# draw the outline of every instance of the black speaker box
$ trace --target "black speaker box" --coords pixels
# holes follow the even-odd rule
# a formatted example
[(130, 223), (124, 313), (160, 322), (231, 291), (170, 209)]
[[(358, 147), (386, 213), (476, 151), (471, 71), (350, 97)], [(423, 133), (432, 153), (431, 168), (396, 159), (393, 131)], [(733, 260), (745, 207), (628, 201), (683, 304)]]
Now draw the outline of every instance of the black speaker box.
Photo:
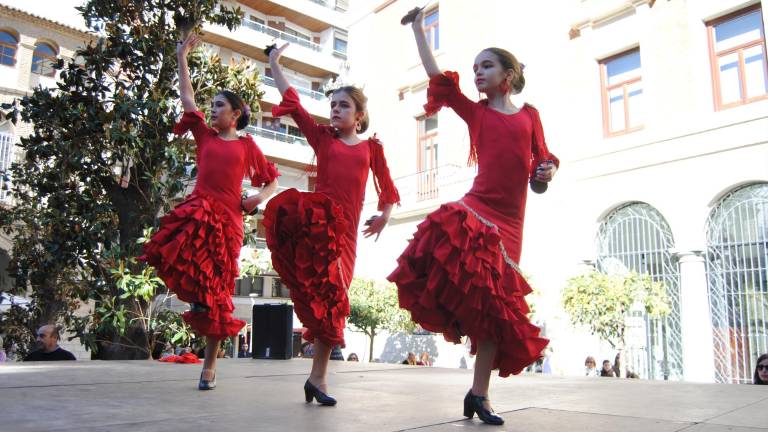
[(291, 359), (293, 354), (292, 334), (293, 324), (293, 306), (288, 304), (259, 304), (253, 306), (252, 337), (251, 349), (253, 359)]

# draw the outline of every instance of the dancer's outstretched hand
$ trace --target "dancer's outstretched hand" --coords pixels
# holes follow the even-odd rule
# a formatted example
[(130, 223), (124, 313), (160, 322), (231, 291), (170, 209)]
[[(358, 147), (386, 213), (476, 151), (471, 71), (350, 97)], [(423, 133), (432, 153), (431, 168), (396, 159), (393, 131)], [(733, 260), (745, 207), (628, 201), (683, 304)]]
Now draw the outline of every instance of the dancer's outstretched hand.
[(278, 62), (286, 48), (291, 44), (289, 43), (285, 43), (280, 47), (276, 49), (272, 49), (269, 53), (269, 61), (272, 62)]
[(553, 178), (557, 170), (557, 168), (553, 161), (543, 161), (536, 169), (536, 173), (535, 180), (542, 182), (550, 182)]
[(421, 20), (421, 14), (424, 8), (416, 7), (409, 11), (406, 15), (401, 18), (401, 25), (414, 24), (416, 20)]
[(369, 238), (375, 234), (376, 236), (375, 241), (377, 241), (381, 233), (387, 224), (389, 219), (381, 215), (377, 215), (372, 217), (365, 222), (366, 228), (363, 232), (365, 238)]
[(418, 12), (413, 19), (412, 26), (413, 29), (417, 29), (418, 30), (423, 29), (424, 13), (423, 15), (424, 10), (422, 7)]
[(196, 48), (199, 44), (200, 40), (199, 36), (191, 32), (183, 41), (177, 43), (177, 53), (182, 56), (186, 58), (190, 52)]

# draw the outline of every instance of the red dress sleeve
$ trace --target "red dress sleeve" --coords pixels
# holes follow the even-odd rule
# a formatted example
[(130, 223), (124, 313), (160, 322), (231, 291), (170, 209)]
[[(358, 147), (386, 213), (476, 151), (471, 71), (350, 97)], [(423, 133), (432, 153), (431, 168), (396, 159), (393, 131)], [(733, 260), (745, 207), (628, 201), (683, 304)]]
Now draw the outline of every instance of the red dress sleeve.
[(436, 114), (443, 106), (447, 106), (453, 109), (468, 125), (470, 136), (470, 152), (468, 160), (468, 165), (473, 165), (477, 163), (477, 146), (480, 130), (479, 125), (482, 124), (482, 118), (485, 108), (482, 104), (474, 102), (465, 96), (461, 91), (459, 87), (459, 75), (457, 72), (447, 71), (430, 79), (427, 94), (428, 101), (424, 106), (427, 117)]
[(189, 131), (191, 131), (196, 143), (197, 149), (197, 153), (199, 156), (201, 148), (206, 144), (208, 136), (216, 135), (216, 131), (210, 128), (206, 123), (204, 114), (199, 111), (185, 111), (179, 121), (173, 126), (173, 134), (182, 135)]
[(274, 164), (268, 161), (265, 157), (263, 153), (250, 135), (246, 135), (244, 140), (246, 163), (246, 170), (245, 175), (251, 179), (251, 185), (255, 187), (262, 187), (274, 181), (280, 174)]
[(312, 117), (304, 108), (300, 103), (299, 95), (294, 88), (290, 87), (285, 92), (279, 105), (272, 107), (272, 113), (273, 117), (280, 117), (288, 114), (292, 117), (312, 148), (317, 151), (320, 141), (320, 136), (325, 133), (332, 133), (330, 126), (324, 126), (318, 125)]
[(536, 168), (543, 162), (547, 160), (551, 160), (554, 162), (555, 166), (559, 168), (560, 162), (556, 156), (550, 152), (546, 144), (542, 123), (537, 109), (530, 105), (525, 104), (531, 116), (533, 136), (532, 139), (532, 149), (530, 178), (534, 178)]
[(384, 154), (383, 146), (375, 135), (369, 139), (369, 144), (371, 159), (371, 169), (373, 173), (374, 185), (379, 198), (377, 210), (382, 211), (387, 204), (400, 204), (400, 198), (399, 193), (393, 182)]
[(459, 87), (459, 75), (457, 72), (447, 71), (442, 74), (435, 76), (430, 79), (427, 91), (427, 102), (424, 106), (426, 115), (429, 116), (436, 114), (443, 106), (447, 106), (451, 108), (471, 127), (474, 122), (474, 115), (476, 111), (477, 103), (472, 101), (463, 94)]

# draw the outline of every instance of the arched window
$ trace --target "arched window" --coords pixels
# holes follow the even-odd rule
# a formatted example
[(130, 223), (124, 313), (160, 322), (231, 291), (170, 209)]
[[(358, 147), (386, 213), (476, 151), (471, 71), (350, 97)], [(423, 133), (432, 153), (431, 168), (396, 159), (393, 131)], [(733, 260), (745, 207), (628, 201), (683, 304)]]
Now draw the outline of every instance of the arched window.
[(54, 76), (55, 74), (54, 65), (57, 60), (56, 56), (57, 54), (55, 49), (46, 43), (39, 42), (35, 46), (33, 54), (32, 68), (32, 72), (38, 74), (46, 76)]
[(707, 277), (713, 329), (716, 379), (721, 382), (736, 383), (751, 383), (755, 359), (768, 349), (768, 184), (754, 184), (734, 191), (723, 197), (711, 213), (707, 223)]
[(7, 31), (0, 31), (0, 64), (4, 65), (13, 66), (15, 65), (16, 60), (15, 58), (18, 46), (18, 41), (16, 37)]
[(601, 223), (598, 234), (597, 255), (597, 270), (606, 273), (632, 271), (648, 275), (655, 281), (664, 283), (670, 300), (671, 313), (662, 319), (651, 319), (642, 311), (630, 312), (627, 342), (626, 359), (621, 359), (643, 378), (656, 379), (682, 379), (683, 374), (682, 351), (682, 339), (680, 319), (680, 297), (679, 268), (672, 254), (674, 241), (670, 227), (660, 213), (653, 207), (644, 203), (633, 203), (616, 209)]

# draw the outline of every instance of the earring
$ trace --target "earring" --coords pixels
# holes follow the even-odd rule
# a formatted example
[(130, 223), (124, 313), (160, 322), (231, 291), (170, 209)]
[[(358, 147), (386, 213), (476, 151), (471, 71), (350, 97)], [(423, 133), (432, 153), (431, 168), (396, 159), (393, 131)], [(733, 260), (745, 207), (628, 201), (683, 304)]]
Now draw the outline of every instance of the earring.
[(356, 130), (357, 132), (361, 131), (362, 127), (359, 121), (357, 121), (356, 124)]
[(506, 80), (505, 80), (500, 84), (499, 89), (500, 89), (502, 93), (506, 94), (509, 92), (510, 88), (509, 82)]

